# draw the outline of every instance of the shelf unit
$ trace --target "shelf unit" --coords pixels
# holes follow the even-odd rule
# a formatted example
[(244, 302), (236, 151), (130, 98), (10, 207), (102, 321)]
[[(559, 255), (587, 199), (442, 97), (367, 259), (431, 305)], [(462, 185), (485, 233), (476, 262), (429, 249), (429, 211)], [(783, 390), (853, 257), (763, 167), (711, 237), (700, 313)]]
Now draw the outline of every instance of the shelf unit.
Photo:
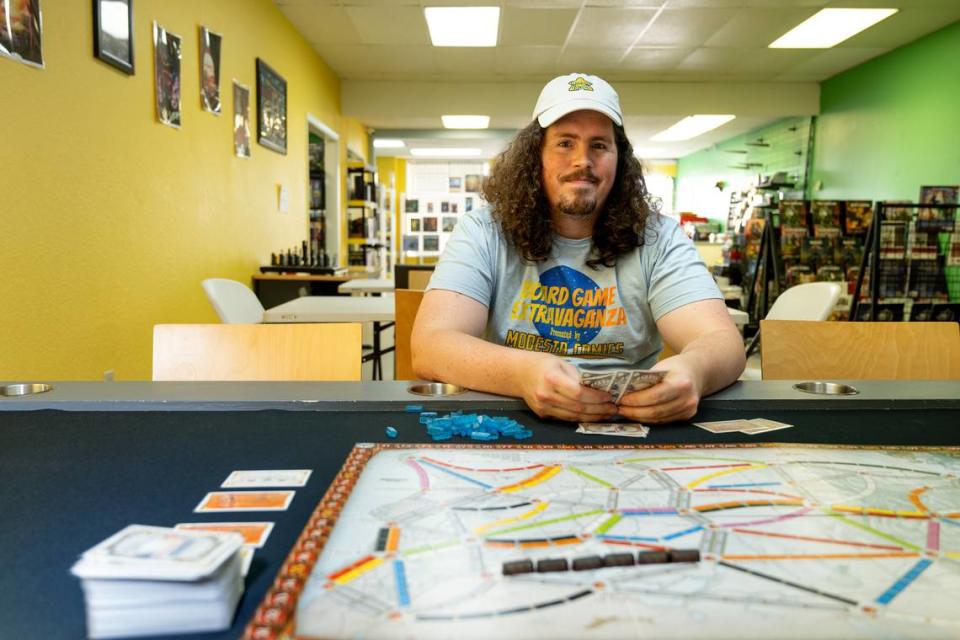
[(375, 199), (377, 192), (375, 171), (361, 164), (348, 166), (347, 174), (348, 200), (346, 212), (348, 256), (348, 265), (353, 270), (368, 273), (384, 273), (388, 258), (383, 216)]
[(327, 223), (327, 174), (325, 170), (325, 141), (321, 136), (311, 133), (309, 137), (308, 173), (309, 187), (308, 229), (309, 247), (312, 254), (317, 256), (321, 265), (326, 266), (330, 262), (329, 254)]

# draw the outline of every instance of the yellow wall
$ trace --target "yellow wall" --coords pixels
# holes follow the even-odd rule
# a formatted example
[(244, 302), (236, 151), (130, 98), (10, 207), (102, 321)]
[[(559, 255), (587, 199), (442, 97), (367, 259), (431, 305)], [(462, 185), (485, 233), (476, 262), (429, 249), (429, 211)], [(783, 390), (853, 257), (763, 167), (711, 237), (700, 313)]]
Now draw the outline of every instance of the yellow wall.
[(394, 215), (391, 227), (393, 231), (391, 239), (391, 250), (395, 260), (399, 257), (399, 253), (403, 231), (401, 227), (402, 216), (400, 210), (401, 201), (400, 196), (406, 189), (406, 159), (394, 157), (376, 157), (377, 183), (393, 190), (393, 201), (391, 209)]
[[(202, 279), (216, 275), (246, 282), (273, 250), (297, 245), (306, 237), (308, 112), (344, 137), (339, 107), (340, 81), (269, 0), (199, 0), (195, 2), (143, 0), (134, 3), (135, 76), (127, 76), (93, 57), (91, 3), (72, 0), (43, 0), (44, 70), (0, 58), (0, 375), (0, 379), (99, 379), (108, 368), (120, 379), (150, 378), (152, 326), (156, 323), (217, 321), (199, 286)], [(176, 130), (155, 121), (151, 24), (154, 19), (182, 39), (182, 129)], [(255, 143), (255, 59), (260, 56), (288, 82), (288, 154), (283, 156)], [(197, 30), (201, 24), (223, 35), (221, 86), (224, 113), (218, 117), (200, 110)], [(252, 159), (232, 156), (232, 78), (251, 87)], [(289, 187), (290, 213), (278, 213), (277, 185)]]

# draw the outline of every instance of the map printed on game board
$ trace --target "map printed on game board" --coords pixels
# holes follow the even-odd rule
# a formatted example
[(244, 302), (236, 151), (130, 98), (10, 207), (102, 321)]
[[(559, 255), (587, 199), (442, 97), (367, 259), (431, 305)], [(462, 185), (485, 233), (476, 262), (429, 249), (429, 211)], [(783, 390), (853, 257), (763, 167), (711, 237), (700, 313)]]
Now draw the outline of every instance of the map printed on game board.
[[(670, 638), (777, 638), (960, 637), (960, 482), (960, 453), (955, 449), (886, 449), (784, 446), (685, 448), (478, 447), (378, 446), (364, 467), (301, 593), (295, 615), (296, 636), (331, 638)], [(673, 549), (699, 549), (699, 561), (572, 570), (576, 559), (626, 552), (634, 554)], [(567, 559), (571, 570), (502, 575), (504, 564), (522, 560)]]

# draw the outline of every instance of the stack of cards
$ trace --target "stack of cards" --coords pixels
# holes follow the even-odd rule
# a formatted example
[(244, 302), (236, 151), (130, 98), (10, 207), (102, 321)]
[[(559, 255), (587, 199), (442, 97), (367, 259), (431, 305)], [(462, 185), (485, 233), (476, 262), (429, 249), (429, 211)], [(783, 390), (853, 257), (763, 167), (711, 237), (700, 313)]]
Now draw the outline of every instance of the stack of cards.
[(585, 434), (617, 436), (639, 438), (646, 438), (649, 432), (649, 427), (639, 423), (635, 423), (616, 422), (614, 423), (579, 423), (576, 432)]
[(625, 394), (648, 388), (660, 382), (666, 375), (667, 371), (619, 369), (600, 372), (580, 371), (581, 384), (610, 393), (615, 403), (619, 403)]
[(694, 425), (713, 433), (721, 433), (738, 432), (752, 435), (765, 432), (793, 427), (793, 425), (763, 418), (756, 418), (748, 420), (744, 419), (694, 423)]
[(81, 579), (86, 603), (88, 637), (107, 638), (217, 631), (229, 628), (243, 588), (240, 552), (244, 539), (235, 533), (198, 532), (140, 525), (130, 525), (84, 553), (70, 571)]

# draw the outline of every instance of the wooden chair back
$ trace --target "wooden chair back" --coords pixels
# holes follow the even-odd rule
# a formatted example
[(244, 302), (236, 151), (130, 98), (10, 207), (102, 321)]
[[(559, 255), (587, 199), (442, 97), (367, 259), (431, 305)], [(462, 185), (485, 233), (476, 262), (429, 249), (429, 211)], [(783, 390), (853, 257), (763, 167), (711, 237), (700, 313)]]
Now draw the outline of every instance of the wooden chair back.
[(418, 378), (413, 373), (410, 341), (413, 325), (420, 304), (425, 292), (421, 290), (397, 289), (395, 293), (396, 314), (395, 321), (395, 380), (413, 380)]
[(960, 325), (953, 322), (846, 322), (763, 320), (761, 324), (761, 370), (763, 379), (789, 380), (796, 379), (843, 380), (960, 380)]
[(421, 290), (425, 289), (436, 266), (435, 264), (401, 264), (394, 265), (394, 280), (396, 289), (416, 289)]
[(434, 271), (416, 270), (418, 271), (411, 271), (408, 276), (408, 289), (424, 291), (427, 287)]
[(329, 381), (334, 380), (357, 381), (361, 380), (361, 323), (324, 323), (320, 324), (176, 324), (155, 326), (153, 340), (153, 381)]

